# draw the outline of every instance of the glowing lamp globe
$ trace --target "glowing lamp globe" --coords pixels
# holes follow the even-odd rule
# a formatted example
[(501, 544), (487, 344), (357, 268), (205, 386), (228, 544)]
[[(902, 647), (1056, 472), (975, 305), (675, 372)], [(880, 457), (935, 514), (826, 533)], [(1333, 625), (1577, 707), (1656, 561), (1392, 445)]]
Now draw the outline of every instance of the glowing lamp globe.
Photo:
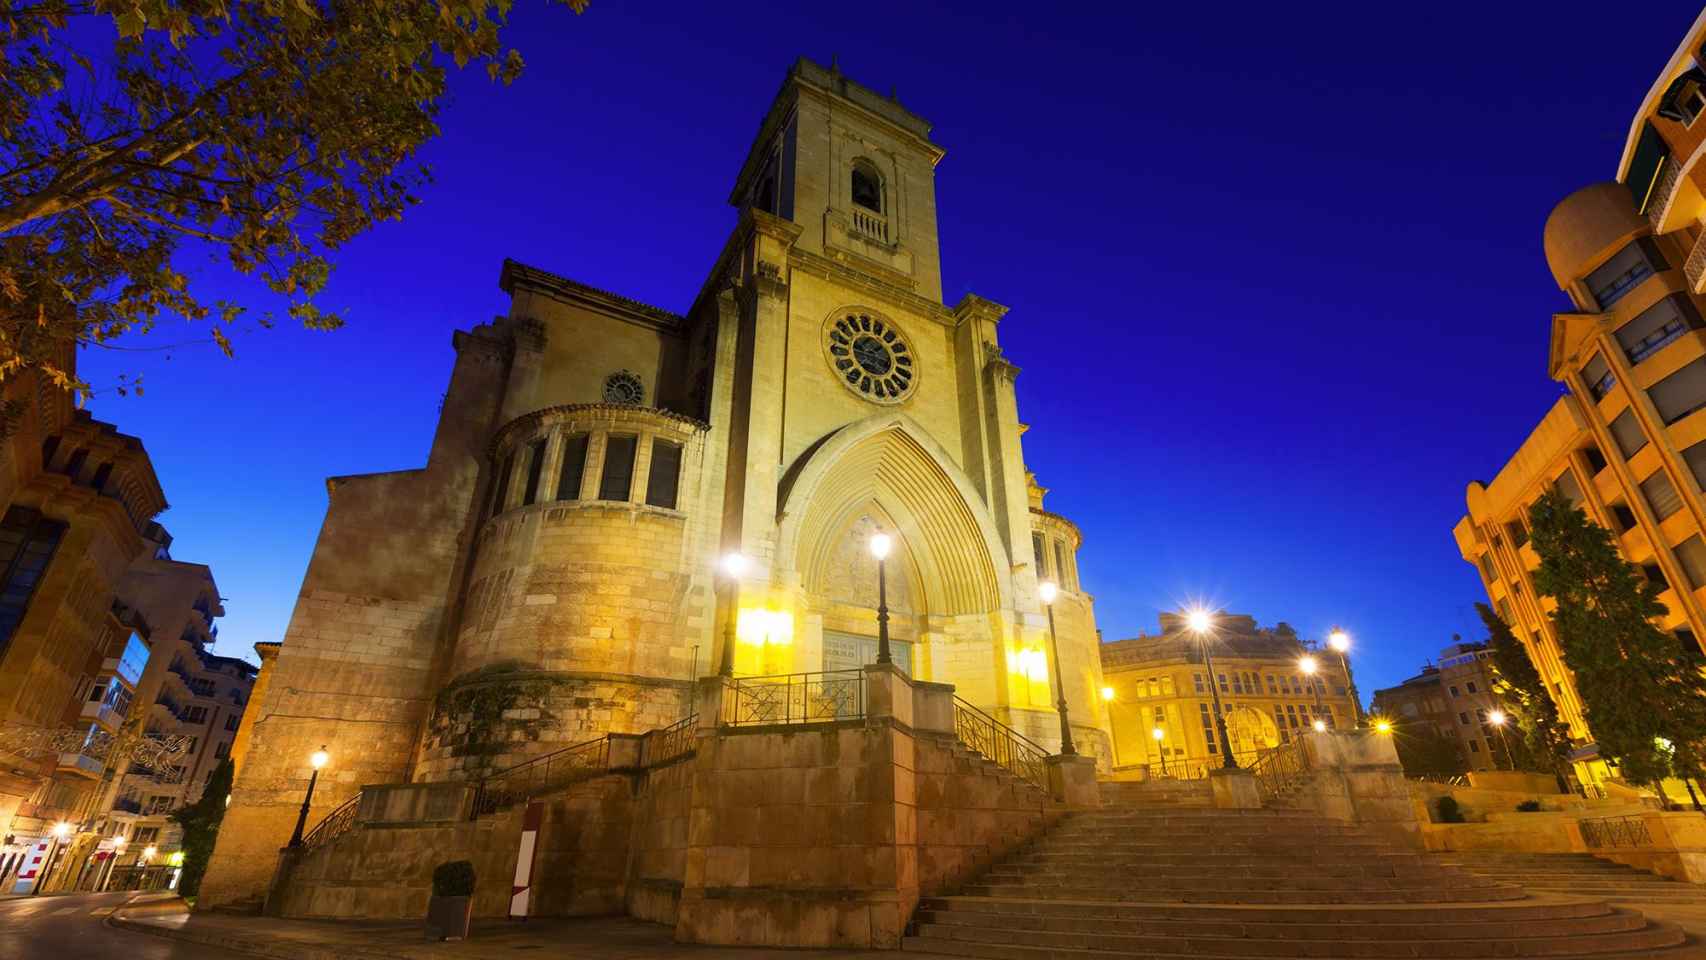
[(1328, 642), (1330, 648), (1339, 653), (1344, 653), (1349, 649), (1350, 643), (1349, 635), (1344, 630), (1335, 630), (1329, 635)]
[(1198, 608), (1188, 611), (1187, 616), (1187, 626), (1191, 631), (1199, 634), (1206, 633), (1212, 628), (1212, 616), (1205, 610)]
[(318, 770), (324, 767), (329, 761), (329, 755), (324, 746), (319, 750), (314, 752), (309, 759), (310, 764), (313, 769)]
[(890, 552), (892, 545), (892, 540), (886, 533), (878, 532), (871, 536), (869, 545), (872, 555), (879, 560), (885, 559)]
[(1115, 690), (1110, 686), (1105, 686), (1101, 688), (1102, 698), (1106, 701), (1113, 701), (1115, 698)]
[(1314, 675), (1319, 667), (1315, 657), (1306, 655), (1300, 658), (1298, 662), (1298, 666), (1303, 673), (1307, 675)]
[(720, 562), (721, 569), (726, 576), (737, 579), (744, 575), (749, 565), (748, 557), (738, 552), (732, 552), (725, 555)]
[(1313, 727), (1316, 732), (1325, 732), (1327, 729), (1327, 723), (1323, 720), (1318, 719), (1313, 722)]
[(1500, 726), (1504, 725), (1507, 719), (1507, 715), (1501, 710), (1495, 710), (1490, 711), (1487, 718), (1488, 722), (1496, 726)]
[(1158, 742), (1164, 740), (1165, 736), (1165, 731), (1161, 728), (1157, 727), (1152, 729), (1152, 738)]
[(1044, 604), (1052, 604), (1055, 600), (1058, 594), (1058, 588), (1056, 584), (1050, 581), (1046, 581), (1039, 585), (1039, 594), (1041, 599)]
[(1380, 719), (1375, 721), (1374, 728), (1378, 733), (1385, 734), (1389, 734), (1392, 729), (1392, 725), (1390, 721), (1385, 719)]

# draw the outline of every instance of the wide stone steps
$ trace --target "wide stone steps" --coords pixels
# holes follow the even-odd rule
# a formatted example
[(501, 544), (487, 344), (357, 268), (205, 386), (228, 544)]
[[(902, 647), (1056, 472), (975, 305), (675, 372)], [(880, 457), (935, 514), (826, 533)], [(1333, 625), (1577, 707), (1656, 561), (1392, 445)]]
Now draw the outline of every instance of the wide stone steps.
[[(1674, 925), (1652, 922), (1635, 910), (1613, 908), (1602, 898), (1532, 896), (1506, 878), (1533, 876), (1531, 864), (1476, 865), (1403, 849), (1307, 811), (1107, 807), (1073, 815), (966, 884), (955, 896), (926, 899), (918, 908), (904, 949), (998, 960), (1113, 960), (1117, 958), (1328, 958), (1332, 960), (1539, 958), (1706, 960), (1706, 952)], [(1576, 891), (1586, 883), (1663, 888), (1666, 881), (1614, 872), (1591, 860), (1574, 862), (1578, 874), (1566, 878)]]
[(1442, 859), (1453, 866), (1486, 878), (1517, 885), (1534, 892), (1557, 893), (1598, 897), (1617, 902), (1634, 901), (1706, 904), (1706, 889), (1623, 864), (1597, 858), (1589, 854), (1458, 854)]

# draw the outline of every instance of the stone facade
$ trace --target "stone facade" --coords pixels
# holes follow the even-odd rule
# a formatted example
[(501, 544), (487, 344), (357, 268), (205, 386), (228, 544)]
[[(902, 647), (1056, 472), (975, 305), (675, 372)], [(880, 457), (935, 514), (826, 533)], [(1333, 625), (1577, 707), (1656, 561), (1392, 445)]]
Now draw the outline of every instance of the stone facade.
[[(1051, 750), (1059, 737), (1055, 689), (1064, 690), (1080, 752), (1106, 761), (1110, 753), (1092, 600), (1077, 576), (1078, 529), (1047, 510), (1025, 467), (1013, 382), (1020, 372), (997, 346), (1004, 306), (970, 295), (950, 307), (941, 298), (933, 176), (942, 154), (924, 120), (834, 71), (802, 60), (790, 70), (730, 194), (740, 215), (696, 299), (682, 314), (649, 306), (509, 260), (499, 276), (509, 313), (454, 337), (458, 360), (424, 469), (339, 479), (289, 627), (273, 662), (202, 898), (209, 905), (260, 896), (308, 782), (307, 756), (324, 744), (333, 760), (318, 780), (312, 822), (368, 784), (473, 779), (589, 738), (664, 728), (693, 711), (692, 684), (729, 658), (735, 677), (855, 669), (875, 659), (877, 570), (866, 545), (879, 528), (896, 542), (884, 571), (900, 668), (919, 680), (953, 683), (963, 697)], [(1059, 583), (1054, 613), (1061, 677), (1056, 677), (1040, 581)], [(751, 561), (737, 581), (719, 576), (719, 559), (737, 552)]]

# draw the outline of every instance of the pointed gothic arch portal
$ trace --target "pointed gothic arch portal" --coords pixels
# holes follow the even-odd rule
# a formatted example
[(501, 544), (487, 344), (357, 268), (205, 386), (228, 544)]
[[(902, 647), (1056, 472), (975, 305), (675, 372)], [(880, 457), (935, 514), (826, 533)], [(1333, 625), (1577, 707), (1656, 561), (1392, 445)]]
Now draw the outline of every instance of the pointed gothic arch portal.
[(1011, 605), (1010, 565), (996, 529), (970, 482), (935, 441), (904, 414), (889, 413), (851, 424), (829, 436), (809, 453), (783, 492), (777, 566), (797, 573), (807, 611), (822, 618), (826, 666), (841, 666), (856, 646), (875, 637), (876, 566), (866, 547), (871, 533), (880, 525), (896, 542), (887, 565), (892, 639), (908, 644), (924, 644), (934, 624), (967, 618), (987, 625), (987, 616)]

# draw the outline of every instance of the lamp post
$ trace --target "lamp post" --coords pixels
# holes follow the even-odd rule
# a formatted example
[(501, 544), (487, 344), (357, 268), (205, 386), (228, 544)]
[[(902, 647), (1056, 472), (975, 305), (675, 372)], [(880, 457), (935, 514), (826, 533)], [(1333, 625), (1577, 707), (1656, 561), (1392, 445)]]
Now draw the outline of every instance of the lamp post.
[(1101, 690), (1102, 696), (1107, 705), (1110, 732), (1112, 735), (1110, 739), (1114, 766), (1119, 767), (1117, 740), (1117, 729), (1114, 724), (1112, 715), (1116, 692), (1112, 686), (1104, 686)]
[(1213, 704), (1217, 731), (1223, 757), (1223, 768), (1228, 769), (1238, 769), (1238, 764), (1234, 758), (1218, 688), (1218, 684), (1209, 647), (1209, 638), (1213, 629), (1213, 617), (1208, 611), (1199, 608), (1187, 612), (1187, 625), (1189, 630), (1197, 636), (1203, 657)]
[(734, 666), (734, 653), (738, 612), (737, 608), (739, 583), (748, 566), (748, 559), (740, 552), (731, 552), (722, 558), (720, 565), (727, 586), (728, 596), (728, 606), (723, 647), (720, 658), (719, 675), (726, 678), (732, 678)]
[(1351, 642), (1348, 633), (1340, 628), (1336, 627), (1329, 633), (1328, 646), (1338, 654), (1348, 693), (1350, 697), (1353, 713), (1353, 724), (1359, 727), (1363, 725), (1363, 718), (1360, 708), (1360, 700), (1348, 663), (1348, 651)]
[(892, 547), (891, 537), (879, 530), (872, 535), (869, 542), (870, 551), (877, 562), (879, 597), (877, 617), (878, 627), (878, 649), (877, 664), (892, 664), (889, 629), (889, 614), (886, 602), (886, 558)]
[(1313, 656), (1305, 654), (1299, 658), (1298, 666), (1314, 694), (1315, 715), (1318, 719), (1323, 717), (1323, 706), (1321, 688), (1316, 676), (1319, 668), (1318, 660)]
[(1160, 726), (1152, 728), (1152, 738), (1156, 741), (1158, 750), (1160, 754), (1163, 777), (1171, 779), (1167, 767), (1167, 749), (1164, 743), (1165, 737), (1165, 730)]
[(1064, 694), (1064, 680), (1061, 671), (1053, 610), (1053, 604), (1058, 594), (1058, 587), (1052, 582), (1046, 581), (1039, 585), (1039, 595), (1047, 612), (1050, 642), (1057, 692), (1057, 706), (1060, 724), (1061, 742), (1061, 756), (1075, 756), (1076, 752), (1070, 729), (1067, 703)]
[(1487, 722), (1497, 729), (1502, 750), (1505, 754), (1507, 769), (1514, 770), (1514, 761), (1510, 752), (1505, 730), (1509, 717), (1500, 709), (1493, 709), (1488, 713)]
[(52, 840), (46, 862), (31, 891), (31, 896), (41, 894), (57, 865), (65, 839), (71, 831), (71, 825), (63, 820), (55, 823), (49, 832)]
[(107, 868), (96, 887), (96, 892), (105, 892), (116, 868), (117, 859), (123, 855), (124, 850), (128, 843), (128, 838), (122, 834), (114, 837), (113, 844), (114, 848), (107, 859)]
[(288, 845), (293, 848), (301, 846), (306, 819), (308, 815), (312, 798), (317, 781), (318, 771), (328, 762), (329, 758), (324, 745), (319, 750), (312, 754), (309, 760), (312, 770), (310, 781), (299, 813), (299, 817)]

